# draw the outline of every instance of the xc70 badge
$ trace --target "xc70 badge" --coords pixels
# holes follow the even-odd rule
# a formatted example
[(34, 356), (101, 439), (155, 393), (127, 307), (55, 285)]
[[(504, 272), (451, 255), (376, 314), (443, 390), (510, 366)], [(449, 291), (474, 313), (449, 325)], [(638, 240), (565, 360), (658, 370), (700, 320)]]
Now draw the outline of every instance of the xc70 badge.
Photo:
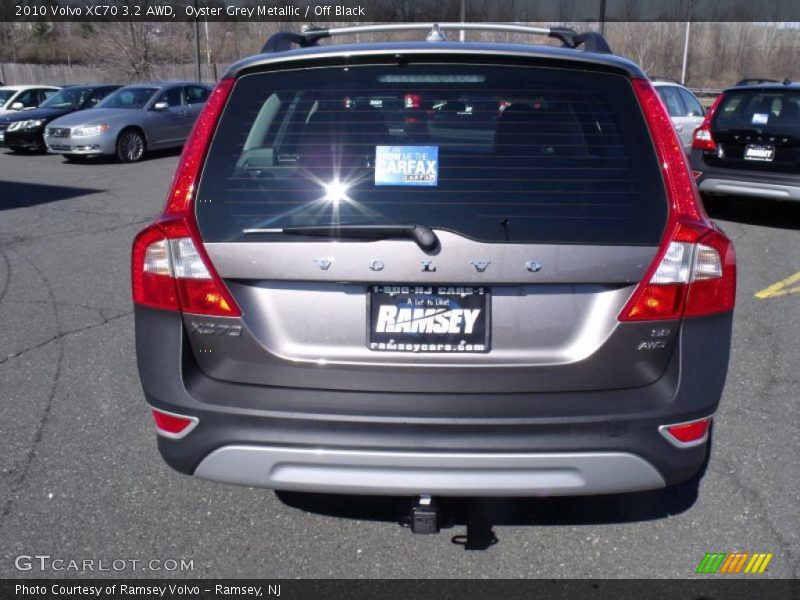
[(241, 337), (242, 333), (242, 327), (239, 325), (232, 325), (209, 323), (197, 323), (192, 321), (190, 324), (191, 329), (190, 333), (204, 335), (228, 336), (237, 337)]

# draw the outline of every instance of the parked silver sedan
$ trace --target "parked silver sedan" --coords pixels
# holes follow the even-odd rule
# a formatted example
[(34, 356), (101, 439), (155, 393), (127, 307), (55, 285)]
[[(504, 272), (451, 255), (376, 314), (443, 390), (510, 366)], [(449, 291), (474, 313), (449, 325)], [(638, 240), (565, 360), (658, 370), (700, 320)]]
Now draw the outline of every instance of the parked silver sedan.
[(651, 78), (652, 84), (664, 103), (687, 155), (691, 153), (693, 133), (695, 129), (701, 125), (705, 116), (705, 110), (697, 98), (685, 87), (679, 83), (663, 79)]
[(73, 161), (96, 155), (115, 155), (121, 162), (135, 162), (141, 159), (147, 150), (182, 146), (212, 89), (209, 85), (187, 82), (157, 82), (126, 86), (109, 95), (95, 108), (71, 114), (55, 120), (48, 125), (44, 137), (49, 152), (61, 154)]

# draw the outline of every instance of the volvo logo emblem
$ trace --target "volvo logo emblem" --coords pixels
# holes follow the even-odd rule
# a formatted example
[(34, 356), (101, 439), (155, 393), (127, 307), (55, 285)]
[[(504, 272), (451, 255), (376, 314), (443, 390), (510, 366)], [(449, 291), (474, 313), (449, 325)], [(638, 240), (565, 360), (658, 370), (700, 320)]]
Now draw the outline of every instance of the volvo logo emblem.
[(380, 260), (376, 259), (372, 259), (369, 263), (369, 268), (373, 271), (382, 271), (384, 268), (384, 263)]
[(434, 272), (436, 271), (436, 267), (430, 259), (424, 259), (420, 261), (422, 266), (421, 270), (424, 272)]
[(537, 272), (541, 270), (541, 265), (537, 262), (533, 260), (529, 260), (525, 265), (528, 271), (533, 272)]
[(472, 260), (471, 263), (475, 268), (479, 272), (485, 272), (491, 263), (490, 261), (478, 260)]
[(324, 271), (328, 270), (332, 263), (335, 258), (329, 257), (318, 257), (313, 260), (319, 267), (320, 269)]

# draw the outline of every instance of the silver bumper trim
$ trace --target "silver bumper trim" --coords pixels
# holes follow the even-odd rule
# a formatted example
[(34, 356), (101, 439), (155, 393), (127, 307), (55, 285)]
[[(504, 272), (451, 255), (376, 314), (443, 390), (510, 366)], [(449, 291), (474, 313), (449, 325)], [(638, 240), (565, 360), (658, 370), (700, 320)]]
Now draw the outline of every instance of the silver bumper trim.
[(758, 197), (770, 199), (785, 200), (800, 200), (800, 186), (784, 185), (710, 178), (702, 181), (699, 185), (700, 191), (708, 193), (737, 195)]
[(391, 452), (231, 445), (217, 449), (202, 460), (193, 475), (201, 478), (221, 482), (283, 490), (354, 494), (484, 496), (586, 495), (637, 491), (665, 487), (665, 480), (650, 463), (633, 454), (622, 452), (533, 453), (517, 454)]

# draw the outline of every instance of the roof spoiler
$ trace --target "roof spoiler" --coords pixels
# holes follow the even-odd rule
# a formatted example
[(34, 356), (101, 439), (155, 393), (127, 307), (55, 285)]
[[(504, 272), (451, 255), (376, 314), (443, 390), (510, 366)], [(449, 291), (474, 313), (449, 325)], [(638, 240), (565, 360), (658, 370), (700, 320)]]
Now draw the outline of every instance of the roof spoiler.
[(319, 40), (336, 36), (353, 35), (361, 33), (389, 33), (405, 31), (428, 30), (426, 40), (431, 42), (446, 41), (445, 31), (484, 31), (507, 32), (555, 38), (562, 42), (562, 47), (574, 49), (582, 47), (584, 51), (612, 54), (611, 47), (600, 33), (591, 31), (579, 33), (572, 29), (563, 27), (551, 27), (545, 28), (503, 23), (470, 23), (450, 22), (448, 23), (406, 23), (328, 28), (304, 28), (303, 32), (297, 33), (284, 31), (273, 34), (262, 47), (262, 53), (269, 53), (290, 51), (295, 45), (302, 48), (316, 45)]

